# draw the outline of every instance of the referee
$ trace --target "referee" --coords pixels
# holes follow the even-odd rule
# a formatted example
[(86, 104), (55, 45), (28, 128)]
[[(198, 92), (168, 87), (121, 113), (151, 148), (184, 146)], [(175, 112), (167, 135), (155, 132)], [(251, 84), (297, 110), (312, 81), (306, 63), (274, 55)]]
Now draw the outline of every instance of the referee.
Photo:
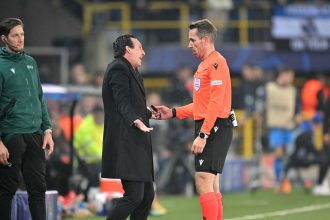
[(159, 119), (168, 119), (174, 117), (181, 119), (189, 117), (193, 117), (195, 121), (195, 139), (190, 150), (195, 154), (195, 167), (196, 171), (195, 178), (197, 190), (200, 196), (200, 202), (204, 220), (221, 220), (223, 215), (222, 195), (220, 194), (219, 177), (222, 172), (226, 156), (233, 136), (232, 125), (230, 118), (232, 93), (231, 95), (231, 86), (230, 75), (226, 60), (220, 53), (216, 51), (214, 46), (217, 35), (217, 29), (209, 20), (203, 19), (190, 24), (189, 29), (189, 42), (188, 47), (192, 50), (192, 54), (199, 58), (201, 61), (194, 76), (193, 103), (180, 107), (171, 109), (165, 106), (156, 106)]

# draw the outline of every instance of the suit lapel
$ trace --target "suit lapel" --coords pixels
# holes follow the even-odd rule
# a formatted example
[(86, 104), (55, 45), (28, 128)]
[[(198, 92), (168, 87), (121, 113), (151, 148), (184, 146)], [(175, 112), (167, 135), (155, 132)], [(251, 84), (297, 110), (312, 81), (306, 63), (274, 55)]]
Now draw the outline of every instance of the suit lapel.
[(133, 75), (133, 77), (137, 82), (143, 94), (145, 95), (145, 91), (143, 83), (143, 79), (139, 72), (137, 71), (139, 70), (134, 70), (134, 69), (130, 63), (124, 58), (123, 59), (124, 61), (128, 66), (132, 75)]

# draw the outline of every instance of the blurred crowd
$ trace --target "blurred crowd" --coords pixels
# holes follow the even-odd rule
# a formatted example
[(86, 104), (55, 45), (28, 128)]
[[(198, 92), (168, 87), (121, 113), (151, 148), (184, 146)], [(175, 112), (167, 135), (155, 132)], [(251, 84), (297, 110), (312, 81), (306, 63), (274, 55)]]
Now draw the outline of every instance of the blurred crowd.
[[(180, 2), (189, 6), (190, 20), (194, 20), (206, 17), (207, 18), (214, 21), (221, 21), (221, 30), (218, 39), (221, 42), (239, 42), (238, 29), (236, 25), (230, 25), (230, 21), (234, 21), (238, 20), (240, 16), (240, 8), (247, 9), (246, 19), (250, 21), (257, 20), (262, 20), (266, 21), (270, 19), (272, 14), (282, 10), (288, 4), (316, 4), (321, 5), (328, 2), (325, 0), (270, 0), (266, 1), (258, 0), (204, 0), (200, 1), (196, 0), (185, 0)], [(111, 2), (121, 2), (128, 3), (130, 7), (132, 21), (177, 21), (181, 16), (178, 12), (178, 8), (174, 7), (166, 10), (151, 6), (154, 1), (146, 0), (139, 0), (135, 1), (129, 0), (117, 0)], [(175, 43), (179, 42), (180, 36), (180, 30), (175, 28), (159, 29), (150, 29), (148, 28), (144, 30), (136, 29), (132, 32), (143, 42), (148, 42), (149, 46), (161, 43)], [(93, 16), (93, 26), (97, 28), (105, 26), (108, 21), (115, 22), (121, 21), (121, 14), (119, 10), (112, 10), (114, 11), (103, 13), (98, 13)], [(254, 42), (272, 41), (269, 34), (269, 29), (251, 28), (249, 31), (249, 41)], [(74, 1), (63, 1), (62, 4), (82, 19), (83, 13), (81, 6)], [(106, 0), (89, 0), (90, 3), (106, 3)], [(164, 0), (158, 2), (170, 3), (177, 2), (170, 0)]]
[[(249, 120), (253, 120), (253, 154), (271, 154), (274, 158), (274, 165), (277, 160), (282, 161), (274, 171), (274, 186), (280, 192), (283, 180), (290, 168), (296, 166), (325, 165), (315, 185), (321, 186), (326, 175), (330, 155), (326, 153), (330, 142), (328, 131), (329, 107), (329, 90), (327, 86), (327, 78), (322, 74), (311, 74), (309, 78), (303, 81), (295, 79), (295, 73), (290, 67), (284, 67), (273, 72), (266, 72), (259, 66), (255, 64), (246, 64), (242, 67), (241, 74), (233, 88), (233, 107), (238, 113), (239, 127), (229, 153), (236, 156), (242, 156), (243, 149), (242, 138), (248, 138), (242, 135), (241, 130)], [(81, 98), (74, 114), (74, 138), (73, 142), (75, 162), (72, 169), (70, 159), (71, 128), (70, 123), (70, 102), (64, 101), (47, 101), (53, 124), (53, 134), (56, 145), (55, 152), (49, 159), (48, 186), (52, 189), (57, 189), (62, 196), (68, 196), (73, 189), (75, 193), (83, 193), (85, 200), (88, 200), (88, 190), (92, 187), (98, 187), (100, 183), (95, 171), (100, 171), (100, 164), (102, 148), (103, 124), (103, 110), (100, 96), (90, 96), (86, 95)], [(193, 134), (193, 120), (182, 121), (177, 120), (161, 121), (151, 120), (151, 126), (155, 128), (152, 133), (157, 189), (158, 193), (194, 195), (195, 191), (193, 180), (193, 156), (189, 151)], [(170, 78), (167, 87), (157, 91), (149, 90), (148, 94), (147, 105), (156, 105), (165, 104), (171, 106), (177, 106), (191, 102), (192, 96), (192, 85), (194, 70), (188, 66), (182, 65)], [(93, 74), (88, 74), (83, 64), (75, 64), (71, 70), (71, 83), (80, 87), (89, 86), (101, 88), (103, 72), (99, 71)], [(302, 154), (314, 154), (314, 159), (301, 165), (299, 159)], [(312, 143), (307, 147), (302, 145), (303, 151), (297, 151), (299, 143), (298, 138), (302, 133), (306, 134), (303, 143)], [(318, 132), (324, 127), (324, 141), (316, 140), (314, 133)], [(295, 161), (290, 163), (288, 158), (296, 156)], [(323, 155), (319, 161), (319, 154)]]
[[(291, 183), (287, 173), (292, 169), (296, 169), (307, 168), (313, 165), (318, 166), (318, 173), (314, 184), (308, 184), (302, 181), (304, 187), (313, 187), (313, 193), (317, 195), (330, 195), (329, 184), (327, 176), (330, 158), (329, 149), (329, 95), (328, 80), (325, 74), (321, 73), (311, 74), (302, 81), (295, 78), (295, 71), (289, 67), (284, 67), (279, 69), (275, 72), (269, 72), (265, 73), (258, 65), (251, 64), (247, 64), (243, 66), (241, 73), (241, 80), (238, 86), (234, 88), (233, 105), (234, 109), (241, 109), (243, 113), (238, 118), (240, 126), (244, 126), (249, 120), (252, 120), (254, 132), (253, 137), (254, 154), (259, 155), (271, 154), (273, 161), (273, 168), (274, 178), (273, 185), (275, 192), (284, 193), (289, 193), (291, 190)], [(243, 148), (237, 148), (235, 153), (241, 153)]]
[[(316, 166), (317, 172), (311, 182), (300, 178), (302, 186), (309, 189), (316, 195), (330, 196), (328, 170), (330, 163), (330, 95), (329, 82), (326, 73), (314, 72), (297, 79), (294, 69), (284, 66), (276, 70), (265, 70), (256, 63), (247, 63), (242, 66), (240, 74), (233, 74), (233, 93), (232, 106), (237, 114), (238, 124), (228, 157), (233, 158), (244, 158), (244, 139), (252, 139), (252, 155), (259, 163), (264, 155), (271, 155), (273, 168), (272, 185), (276, 193), (291, 193), (291, 184), (295, 181), (289, 173), (293, 170), (298, 170)], [(58, 190), (59, 200), (63, 216), (71, 216), (78, 207), (104, 215), (106, 201), (101, 193), (102, 178), (100, 178), (102, 151), (104, 116), (101, 91), (105, 69), (90, 71), (84, 63), (74, 63), (70, 58), (69, 85), (81, 89), (92, 88), (97, 92), (92, 94), (83, 93), (77, 102), (70, 100), (47, 100), (47, 106), (52, 122), (53, 139), (55, 144), (54, 153), (47, 159), (47, 190)], [(189, 119), (184, 121), (174, 120), (151, 120), (153, 149), (153, 155), (155, 170), (155, 186), (158, 194), (180, 194), (191, 197), (196, 194), (194, 179), (194, 158), (189, 149), (194, 139), (194, 121)], [(239, 7), (247, 8), (246, 20), (269, 20), (272, 12), (279, 13), (286, 5), (291, 3), (322, 4), (330, 2), (326, 0), (274, 0), (270, 1), (254, 0), (185, 0), (181, 2), (190, 6), (190, 21), (205, 17), (213, 21), (221, 21), (221, 27), (218, 34), (220, 43), (239, 42), (238, 28), (229, 28), (230, 21), (236, 21), (241, 17)], [(183, 64), (174, 73), (166, 75), (167, 87), (156, 89), (147, 88), (147, 105), (181, 106), (192, 102), (194, 68)], [(176, 11), (161, 10), (151, 6), (151, 0), (124, 1), (119, 0), (114, 2), (126, 2), (130, 4), (132, 21), (146, 21), (161, 20), (178, 21), (180, 14)], [(149, 45), (158, 45), (162, 43), (178, 43), (181, 35), (179, 27), (171, 29), (134, 29), (133, 34)], [(39, 69), (41, 83), (46, 84), (56, 84), (60, 82), (58, 70), (51, 69), (51, 65), (41, 64)], [(93, 27), (104, 27), (108, 21), (121, 21), (121, 11), (113, 11), (107, 14), (93, 14)], [(255, 28), (251, 28), (248, 33), (250, 42), (270, 42), (269, 29), (266, 30), (266, 38)], [(78, 1), (63, 1), (62, 4), (82, 17), (82, 7), (74, 8)], [(156, 215), (166, 214), (166, 210), (156, 200), (151, 214)], [(262, 5), (266, 2), (275, 7), (270, 10), (260, 9), (254, 5)], [(243, 128), (250, 124), (250, 136), (244, 136)], [(92, 3), (109, 2), (104, 0), (86, 0)], [(82, 213), (84, 217), (90, 213)]]
[[(290, 169), (305, 168), (314, 165), (319, 166), (319, 171), (313, 185), (313, 192), (318, 195), (330, 195), (330, 191), (327, 176), (330, 159), (329, 149), (330, 141), (329, 127), (330, 123), (330, 105), (328, 80), (323, 73), (311, 73), (302, 80), (295, 78), (295, 71), (289, 67), (283, 67), (275, 71), (266, 71), (256, 64), (248, 63), (243, 65), (239, 77), (235, 77), (233, 85), (233, 107), (237, 112), (239, 127), (235, 132), (235, 137), (228, 156), (243, 156), (243, 138), (253, 138), (253, 155), (258, 155), (260, 160), (262, 155), (268, 154), (272, 156), (274, 169), (274, 181), (273, 185), (276, 192), (286, 193), (290, 191)], [(103, 127), (103, 109), (101, 95), (82, 95), (74, 111), (73, 119), (70, 115), (72, 101), (60, 101), (46, 100), (52, 120), (54, 141), (56, 145), (54, 154), (48, 159), (47, 182), (48, 188), (58, 190), (64, 207), (67, 211), (81, 201), (89, 202), (94, 198), (92, 194), (99, 186), (101, 181), (99, 177), (102, 149)], [(182, 194), (189, 196), (195, 195), (194, 182), (194, 161), (189, 149), (192, 143), (194, 131), (193, 120), (186, 120), (182, 122), (177, 120), (161, 121), (151, 120), (150, 124), (154, 128), (152, 135), (157, 192), (168, 194)], [(194, 71), (190, 66), (182, 65), (176, 72), (168, 76), (168, 86), (159, 90), (147, 90), (148, 94), (147, 106), (154, 105), (180, 106), (192, 101), (193, 76)], [(207, 17), (211, 20), (215, 17), (223, 21), (223, 26), (226, 27), (227, 21), (238, 16), (232, 8), (236, 5), (252, 5), (262, 1), (238, 0), (225, 0), (220, 2), (215, 0), (205, 0), (209, 6), (206, 11), (199, 6), (200, 2), (195, 0), (185, 0), (191, 7), (192, 17)], [(102, 86), (104, 70), (89, 72), (83, 63), (76, 63), (71, 66), (69, 84), (83, 88), (90, 87), (100, 90)], [(166, 18), (176, 19), (177, 13), (162, 12), (154, 8), (150, 8), (147, 0), (129, 1), (134, 9), (131, 19), (138, 20), (158, 20)], [(149, 44), (176, 41), (180, 38), (179, 30), (172, 30), (155, 30), (136, 33), (138, 37)], [(52, 70), (46, 66), (41, 66), (40, 75), (42, 83), (53, 83), (59, 81), (53, 78)], [(312, 1), (303, 1), (278, 0), (270, 2), (276, 5), (275, 10), (279, 10), (288, 3), (308, 3)], [(252, 137), (243, 137), (242, 128), (252, 121), (253, 127)], [(223, 43), (226, 38), (233, 39), (233, 35), (228, 35), (226, 28), (221, 28), (220, 39)], [(248, 14), (249, 19), (255, 19), (263, 15), (252, 10)], [(118, 14), (113, 13), (110, 20), (116, 21), (121, 18)], [(101, 17), (95, 20), (102, 23), (102, 19), (108, 21), (109, 17)], [(320, 4), (327, 1), (315, 0), (314, 3)], [(75, 125), (71, 129), (71, 119)], [(72, 141), (72, 130), (74, 133)]]

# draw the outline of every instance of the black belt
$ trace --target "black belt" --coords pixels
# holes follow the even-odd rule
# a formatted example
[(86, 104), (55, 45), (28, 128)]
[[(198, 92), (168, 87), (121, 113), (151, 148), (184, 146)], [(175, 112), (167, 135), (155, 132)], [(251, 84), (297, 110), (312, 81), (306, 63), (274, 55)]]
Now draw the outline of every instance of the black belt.
[[(227, 122), (229, 120), (230, 122), (230, 117), (226, 118), (218, 118), (217, 117), (216, 122), (221, 122), (219, 123), (223, 122)], [(195, 120), (196, 123), (204, 121), (206, 119), (201, 119), (199, 120)]]

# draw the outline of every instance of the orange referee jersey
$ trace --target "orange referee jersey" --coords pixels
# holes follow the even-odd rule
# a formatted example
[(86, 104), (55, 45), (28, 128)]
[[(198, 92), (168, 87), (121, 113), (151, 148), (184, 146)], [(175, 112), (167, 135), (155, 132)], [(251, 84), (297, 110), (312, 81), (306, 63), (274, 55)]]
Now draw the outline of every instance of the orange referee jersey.
[(176, 108), (176, 118), (183, 119), (187, 117), (192, 117), (196, 120), (204, 119), (204, 122), (200, 130), (208, 135), (212, 129), (217, 118), (228, 118), (231, 110), (231, 101), (232, 97), (231, 90), (231, 83), (229, 69), (225, 59), (218, 51), (214, 51), (204, 60), (200, 63), (194, 77), (193, 103), (180, 107)]

